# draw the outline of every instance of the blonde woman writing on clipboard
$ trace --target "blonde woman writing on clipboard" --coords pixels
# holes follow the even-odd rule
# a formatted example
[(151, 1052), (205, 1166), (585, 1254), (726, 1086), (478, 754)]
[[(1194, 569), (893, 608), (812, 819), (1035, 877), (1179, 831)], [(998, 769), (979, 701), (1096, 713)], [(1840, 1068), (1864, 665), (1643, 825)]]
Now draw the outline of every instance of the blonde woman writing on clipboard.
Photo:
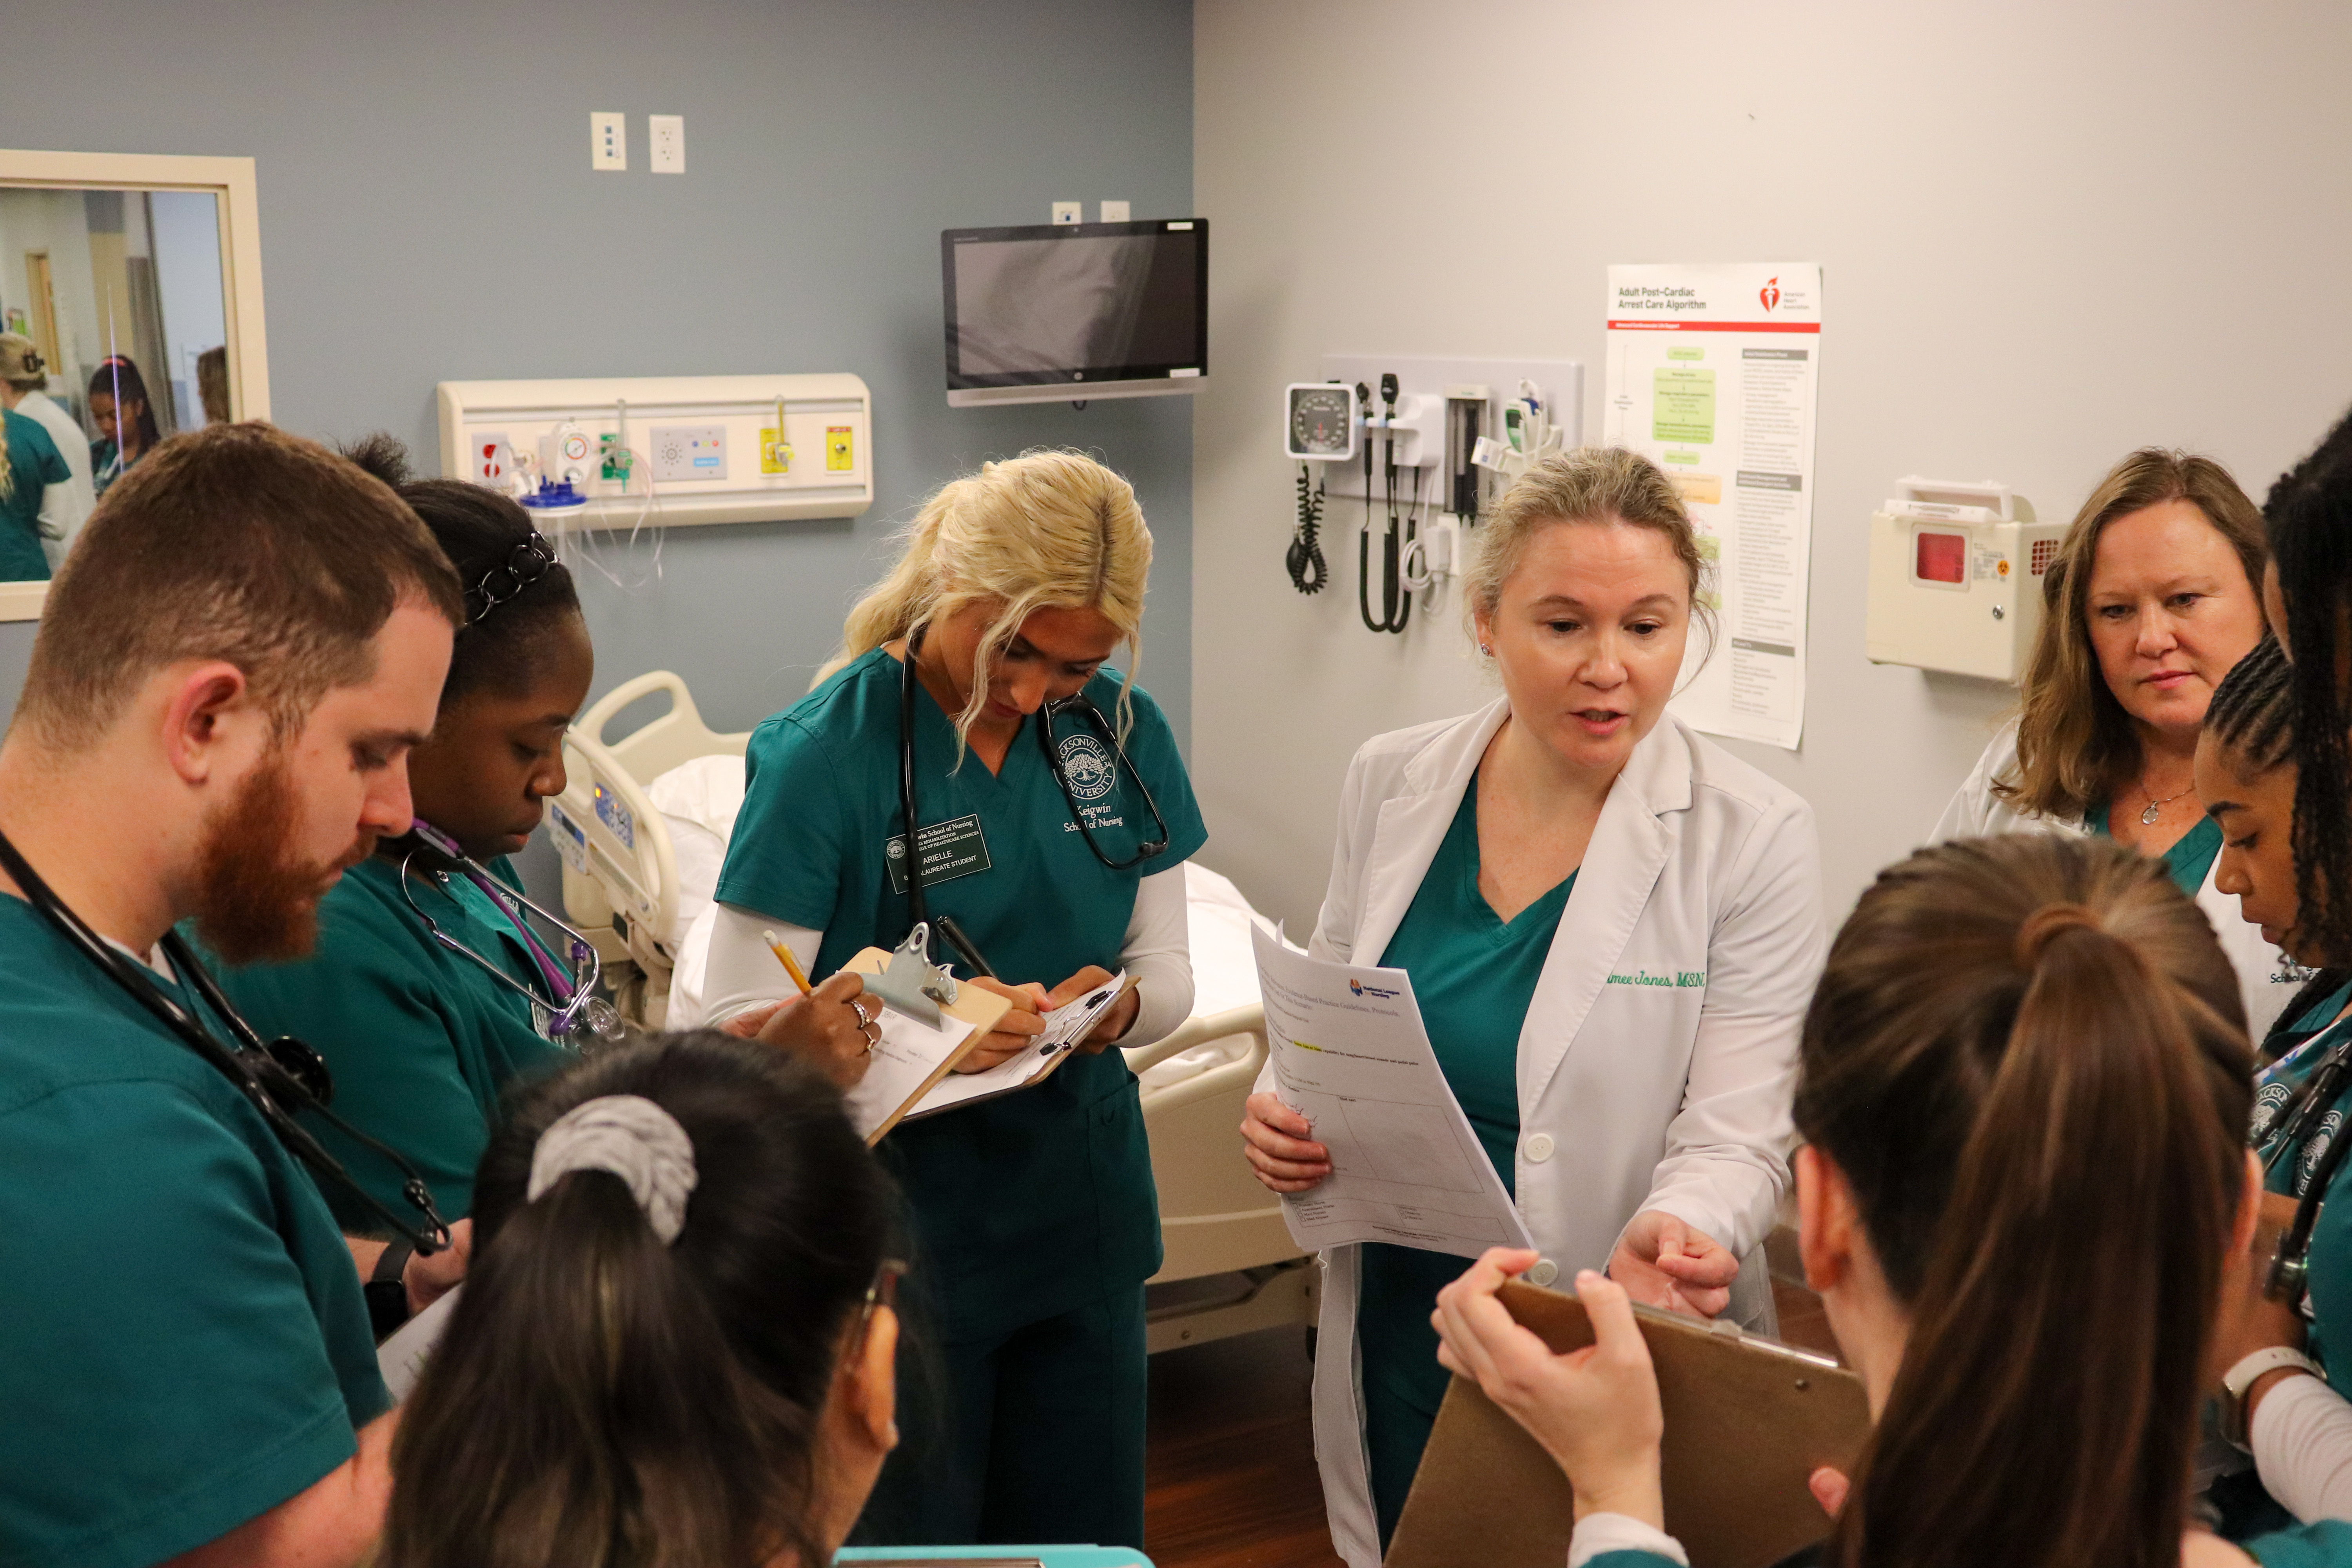
[[(1641, 1300), (1707, 1317), (1726, 1310), (1741, 1256), (1760, 1244), (1783, 1189), (1798, 1031), (1825, 943), (1813, 818), (1803, 801), (1667, 715), (1701, 582), (1701, 553), (1678, 492), (1646, 459), (1622, 450), (1586, 449), (1539, 462), (1499, 500), (1463, 591), (1480, 649), (1498, 673), (1505, 695), (1471, 715), (1374, 738), (1354, 758), (1343, 788), (1333, 872), (1310, 949), (1317, 957), (1406, 968), (1442, 1067), (1542, 1254), (1528, 1277), (1545, 1284), (1603, 1264)], [(1380, 1562), (1446, 1384), (1430, 1321), (1437, 1291), (1462, 1269), (1452, 1256), (1370, 1244), (1328, 1252), (1315, 1390), (1317, 1447), (1335, 1544), (1353, 1568)], [(1244, 1151), (1264, 1183), (1276, 1192), (1307, 1191), (1328, 1174), (1328, 1152), (1267, 1079), (1249, 1102)]]
[[(943, 488), (920, 510), (899, 563), (848, 616), (844, 658), (799, 704), (760, 725), (749, 745), (746, 798), (719, 880), (707, 994), (713, 1023), (792, 990), (763, 934), (773, 928), (820, 980), (867, 946), (896, 947), (917, 921), (951, 920), (1003, 980), (975, 980), (1015, 1003), (965, 1067), (990, 1066), (1033, 1042), (1044, 1014), (1124, 970), (1138, 980), (1055, 1074), (1032, 1089), (898, 1126), (877, 1149), (906, 1191), (915, 1237), (909, 1305), (923, 1305), (946, 1379), (946, 1455), (921, 1453), (929, 1422), (909, 1421), (909, 1450), (887, 1468), (859, 1539), (937, 1545), (1056, 1540), (1141, 1547), (1146, 1364), (1143, 1283), (1161, 1261), (1154, 1189), (1136, 1080), (1116, 1049), (1155, 1041), (1185, 1020), (1192, 996), (1181, 867), (1206, 837), (1170, 727), (1150, 697), (1104, 663), (1139, 634), (1152, 541), (1129, 483), (1084, 454), (1047, 450), (994, 464)], [(935, 941), (934, 961), (960, 955)]]

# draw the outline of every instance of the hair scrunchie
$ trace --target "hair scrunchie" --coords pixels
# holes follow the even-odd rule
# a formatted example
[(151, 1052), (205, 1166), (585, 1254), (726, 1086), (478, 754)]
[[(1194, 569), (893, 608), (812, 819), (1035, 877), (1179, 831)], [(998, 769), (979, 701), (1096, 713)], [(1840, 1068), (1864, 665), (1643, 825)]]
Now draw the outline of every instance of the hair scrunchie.
[(534, 1147), (526, 1200), (534, 1202), (564, 1176), (579, 1170), (604, 1170), (624, 1181), (657, 1237), (666, 1245), (674, 1244), (684, 1226), (688, 1201), (698, 1180), (692, 1143), (685, 1130), (668, 1111), (650, 1100), (632, 1094), (592, 1098), (550, 1124)]
[(2019, 964), (2029, 971), (2036, 969), (2048, 944), (2060, 933), (2075, 929), (2103, 930), (2099, 916), (2078, 902), (2064, 901), (2047, 904), (2034, 910), (2019, 927), (2014, 951)]

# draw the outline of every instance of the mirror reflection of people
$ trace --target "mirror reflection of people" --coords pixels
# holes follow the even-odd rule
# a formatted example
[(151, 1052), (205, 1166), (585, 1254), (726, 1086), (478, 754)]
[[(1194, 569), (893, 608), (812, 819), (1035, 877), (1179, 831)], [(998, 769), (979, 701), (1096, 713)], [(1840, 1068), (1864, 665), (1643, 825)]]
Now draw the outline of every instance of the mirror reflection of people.
[(198, 392), (205, 424), (227, 422), (234, 418), (228, 379), (226, 350), (224, 344), (208, 349), (198, 355), (195, 368)]
[(0, 334), (0, 406), (37, 422), (46, 429), (70, 472), (68, 481), (45, 489), (40, 517), (43, 549), (52, 568), (59, 564), (94, 505), (95, 498), (88, 436), (75, 417), (47, 395), (47, 366), (33, 342), (19, 333)]
[(809, 1064), (752, 1043), (708, 1032), (664, 1036), (581, 1065), (532, 1088), (489, 1142), (478, 1175), (480, 1239), (471, 1277), (404, 1411), (392, 1453), (395, 1479), (379, 1568), (450, 1568), (454, 1564), (761, 1563), (814, 1568), (832, 1562), (895, 1442), (895, 1191), (844, 1117), (839, 1093)]
[(2295, 981), (2281, 973), (2279, 953), (2213, 884), (2221, 830), (2205, 817), (2193, 790), (2193, 758), (2206, 707), (2216, 686), (2263, 633), (2257, 591), (2266, 557), (2261, 515), (2224, 468), (2209, 458), (2152, 447), (2135, 451), (2113, 468), (2079, 509), (2043, 578), (2044, 616), (2022, 680), (2017, 721), (1992, 740), (1936, 826), (1937, 841), (2017, 831), (2051, 831), (2104, 837), (2160, 861), (2213, 923), (2238, 973), (2252, 1034), (2258, 1038), (2292, 995)]
[(0, 412), (0, 426), (5, 437), (0, 439), (0, 581), (47, 580), (51, 574), (50, 562), (44, 550), (44, 516), (49, 511), (48, 490), (68, 491), (71, 473), (44, 426), (8, 408)]
[(145, 384), (135, 363), (126, 356), (115, 355), (103, 362), (92, 374), (87, 392), (90, 418), (100, 437), (89, 445), (95, 492), (100, 495), (161, 440)]

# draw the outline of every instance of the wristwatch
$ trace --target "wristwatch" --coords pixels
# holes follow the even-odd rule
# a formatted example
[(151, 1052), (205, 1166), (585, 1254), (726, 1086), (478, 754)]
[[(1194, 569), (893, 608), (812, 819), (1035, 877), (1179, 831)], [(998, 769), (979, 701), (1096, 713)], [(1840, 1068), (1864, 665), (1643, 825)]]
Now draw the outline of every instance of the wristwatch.
[(2286, 1346), (2272, 1346), (2249, 1353), (2231, 1367), (2224, 1376), (2221, 1417), (2222, 1436), (2235, 1447), (2251, 1453), (2250, 1417), (2246, 1407), (2247, 1396), (2253, 1384), (2268, 1373), (2285, 1368), (2296, 1369), (2326, 1381), (2326, 1370), (2300, 1352)]
[(362, 1289), (374, 1338), (379, 1344), (406, 1322), (411, 1315), (407, 1290), (403, 1277), (406, 1264), (414, 1253), (414, 1244), (404, 1237), (391, 1242), (383, 1251)]

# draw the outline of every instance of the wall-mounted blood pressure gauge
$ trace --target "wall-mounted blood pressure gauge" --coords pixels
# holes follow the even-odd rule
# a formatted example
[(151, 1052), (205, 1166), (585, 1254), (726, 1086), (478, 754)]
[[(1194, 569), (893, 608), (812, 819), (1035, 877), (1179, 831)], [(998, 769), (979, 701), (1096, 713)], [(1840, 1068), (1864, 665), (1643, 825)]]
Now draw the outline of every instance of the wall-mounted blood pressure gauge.
[(1339, 383), (1291, 384), (1286, 390), (1286, 434), (1287, 456), (1300, 461), (1336, 461), (1349, 459), (1356, 454), (1361, 418), (1354, 387)]

